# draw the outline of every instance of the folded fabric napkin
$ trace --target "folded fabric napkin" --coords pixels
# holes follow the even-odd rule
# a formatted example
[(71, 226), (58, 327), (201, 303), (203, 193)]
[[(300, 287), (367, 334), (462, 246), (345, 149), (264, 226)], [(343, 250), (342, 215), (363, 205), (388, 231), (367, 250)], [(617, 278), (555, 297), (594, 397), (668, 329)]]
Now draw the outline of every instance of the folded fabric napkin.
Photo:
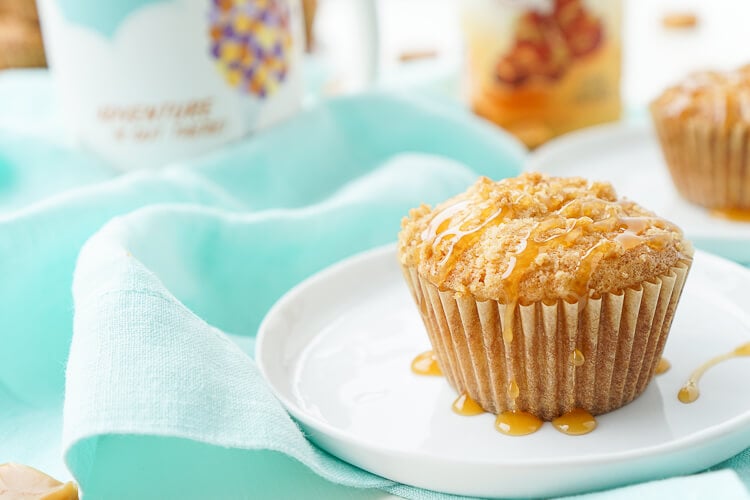
[[(266, 387), (252, 360), (252, 339), (263, 316), (275, 300), (298, 281), (350, 254), (395, 240), (401, 216), (420, 202), (434, 203), (463, 189), (481, 173), (496, 178), (517, 174), (524, 154), (517, 144), (493, 128), (461, 112), (411, 98), (374, 94), (326, 103), (278, 127), (212, 155), (160, 170), (116, 176), (97, 160), (53, 142), (54, 126), (34, 136), (8, 129), (13, 120), (0, 120), (0, 460), (22, 461), (62, 476), (61, 456), (88, 498), (344, 498), (332, 483), (363, 489), (377, 489), (410, 498), (442, 498), (448, 496), (393, 483), (340, 461), (310, 444)], [(639, 485), (592, 495), (605, 498), (719, 495), (724, 498), (746, 498), (747, 492), (739, 478), (750, 479), (750, 453), (744, 452), (712, 473)], [(0, 110), (6, 85), (48, 92), (45, 75), (24, 73), (0, 81)], [(18, 86), (17, 79), (33, 80), (34, 85)]]

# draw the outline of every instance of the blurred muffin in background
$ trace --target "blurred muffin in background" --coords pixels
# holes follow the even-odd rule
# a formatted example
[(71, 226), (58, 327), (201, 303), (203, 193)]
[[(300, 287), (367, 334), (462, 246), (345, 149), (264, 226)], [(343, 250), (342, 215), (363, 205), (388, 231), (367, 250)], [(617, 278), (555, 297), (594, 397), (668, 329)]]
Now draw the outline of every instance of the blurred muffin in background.
[(1, 0), (0, 5), (0, 70), (17, 67), (46, 67), (46, 61), (36, 4), (34, 0)]
[(745, 66), (736, 70), (727, 72), (706, 71), (692, 74), (677, 84), (667, 89), (652, 103), (650, 108), (656, 131), (673, 181), (679, 193), (689, 201), (711, 209), (750, 211), (750, 154), (747, 145), (750, 140), (750, 66)]

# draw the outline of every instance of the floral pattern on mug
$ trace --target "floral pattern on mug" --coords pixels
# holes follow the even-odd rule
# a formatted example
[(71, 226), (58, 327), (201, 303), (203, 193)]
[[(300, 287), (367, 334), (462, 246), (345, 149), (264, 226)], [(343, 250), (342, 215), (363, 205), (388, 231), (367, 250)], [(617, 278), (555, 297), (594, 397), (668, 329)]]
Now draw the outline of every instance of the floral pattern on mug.
[(209, 17), (210, 23), (211, 55), (215, 60), (227, 83), (243, 92), (264, 98), (274, 93), (284, 81), (289, 70), (292, 40), (290, 28), (290, 16), (289, 7), (285, 0), (213, 0)]

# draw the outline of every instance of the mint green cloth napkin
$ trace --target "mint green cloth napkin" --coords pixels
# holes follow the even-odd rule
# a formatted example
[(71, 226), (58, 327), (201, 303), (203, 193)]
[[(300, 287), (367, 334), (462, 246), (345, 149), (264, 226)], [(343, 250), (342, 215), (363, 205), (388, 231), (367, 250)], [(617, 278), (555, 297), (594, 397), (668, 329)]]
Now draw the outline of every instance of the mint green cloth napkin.
[[(35, 133), (32, 124), (20, 136), (15, 126), (24, 119), (0, 119), (0, 438), (0, 461), (23, 461), (63, 477), (62, 456), (88, 498), (302, 498), (314, 492), (319, 499), (334, 495), (330, 482), (360, 488), (376, 488), (410, 498), (441, 498), (446, 496), (400, 485), (350, 466), (310, 445), (269, 391), (252, 362), (252, 337), (269, 306), (291, 286), (323, 267), (353, 253), (394, 240), (402, 215), (420, 202), (433, 203), (465, 188), (480, 173), (496, 178), (517, 174), (524, 153), (515, 143), (491, 127), (456, 110), (410, 98), (376, 94), (330, 102), (262, 134), (208, 156), (160, 170), (116, 176), (97, 160), (58, 144), (54, 125)], [(750, 458), (745, 452), (712, 473), (645, 484), (593, 495), (616, 498), (636, 495), (657, 498), (686, 494), (744, 498), (748, 495), (733, 468), (747, 481)], [(0, 78), (0, 110), (9, 98), (3, 87), (41, 95), (29, 102), (45, 102), (48, 83), (44, 74), (20, 73)]]

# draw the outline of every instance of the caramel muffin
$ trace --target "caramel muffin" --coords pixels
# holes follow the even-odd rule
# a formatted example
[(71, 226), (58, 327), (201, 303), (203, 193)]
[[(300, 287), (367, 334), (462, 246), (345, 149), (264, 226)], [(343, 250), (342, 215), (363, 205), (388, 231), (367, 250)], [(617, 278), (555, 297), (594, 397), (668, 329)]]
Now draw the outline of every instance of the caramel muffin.
[(672, 179), (680, 194), (688, 200), (711, 209), (750, 211), (750, 157), (746, 147), (750, 139), (750, 66), (746, 66), (731, 72), (702, 72), (693, 74), (678, 84), (665, 90), (650, 106), (651, 114)]
[(558, 178), (531, 173), (497, 182), (482, 177), (465, 192), (433, 208), (425, 205), (410, 211), (399, 235), (398, 256), (407, 282), (418, 307), (439, 364), (448, 381), (459, 393), (468, 395), (485, 410), (497, 414), (508, 411), (527, 412), (547, 421), (579, 409), (597, 415), (621, 407), (642, 393), (654, 375), (692, 259), (692, 248), (676, 226), (631, 201), (619, 199), (611, 185), (577, 178)]

